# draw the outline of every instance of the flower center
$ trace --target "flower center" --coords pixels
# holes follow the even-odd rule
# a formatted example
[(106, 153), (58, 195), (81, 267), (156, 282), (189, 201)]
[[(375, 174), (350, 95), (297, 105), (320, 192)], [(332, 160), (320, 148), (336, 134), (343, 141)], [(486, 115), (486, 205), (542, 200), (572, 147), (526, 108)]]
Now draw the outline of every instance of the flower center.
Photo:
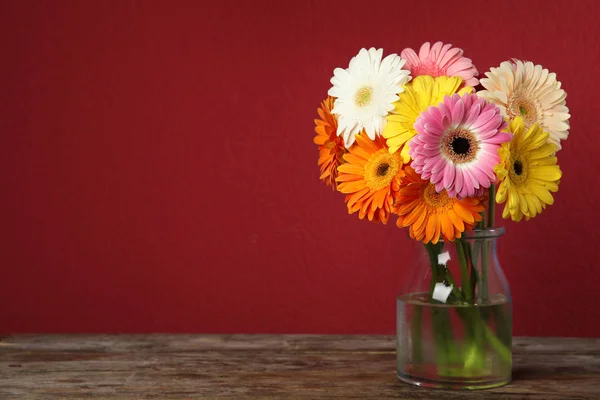
[(361, 87), (357, 92), (355, 96), (355, 102), (357, 106), (362, 107), (363, 107), (367, 105), (371, 102), (372, 98), (373, 89), (370, 87)]
[(376, 172), (377, 176), (379, 176), (381, 177), (386, 175), (388, 170), (389, 170), (389, 164), (385, 163), (383, 163), (379, 165)]
[(442, 141), (442, 154), (452, 162), (458, 164), (470, 162), (475, 158), (479, 149), (479, 145), (474, 134), (468, 130), (461, 128), (456, 128), (446, 133)]
[(446, 191), (444, 190), (438, 193), (435, 188), (435, 185), (431, 183), (428, 183), (423, 192), (423, 197), (425, 201), (431, 208), (435, 209), (439, 209), (449, 204), (452, 200), (448, 195)]
[(513, 164), (513, 167), (514, 173), (520, 176), (523, 172), (523, 165), (521, 161), (520, 160), (516, 160)]
[(374, 190), (379, 190), (389, 186), (393, 179), (398, 174), (401, 164), (398, 153), (390, 154), (387, 149), (382, 149), (372, 155), (371, 156), (365, 167), (365, 182), (368, 187)]
[(536, 101), (528, 99), (527, 97), (519, 93), (515, 93), (509, 98), (506, 109), (508, 115), (511, 120), (518, 116), (523, 118), (525, 129), (528, 129), (537, 122), (541, 122), (541, 118), (542, 116)]
[(527, 180), (527, 173), (528, 171), (527, 164), (523, 162), (521, 158), (517, 156), (511, 159), (511, 167), (509, 171), (510, 179), (514, 184), (521, 184)]
[(471, 147), (470, 143), (466, 138), (462, 137), (456, 137), (458, 138), (454, 138), (450, 144), (452, 148), (452, 151), (456, 154), (465, 155), (469, 153)]

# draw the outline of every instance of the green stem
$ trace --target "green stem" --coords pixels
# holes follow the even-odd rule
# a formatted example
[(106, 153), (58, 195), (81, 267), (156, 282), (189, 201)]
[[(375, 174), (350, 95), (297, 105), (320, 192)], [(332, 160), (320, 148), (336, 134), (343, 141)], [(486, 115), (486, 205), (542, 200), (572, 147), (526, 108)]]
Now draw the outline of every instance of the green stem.
[[(491, 243), (487, 240), (483, 240), (481, 254), (481, 266), (482, 270), (481, 277), (481, 297), (484, 302), (489, 300), (488, 275), (489, 265), (490, 247)], [(488, 197), (488, 217), (487, 228), (493, 228), (495, 221), (495, 207), (496, 187), (493, 183), (489, 188)]]
[(483, 240), (481, 244), (482, 246), (481, 257), (481, 269), (482, 267), (481, 276), (481, 284), (480, 288), (482, 301), (484, 302), (488, 301), (489, 297), (488, 282), (488, 269), (490, 249), (491, 244), (489, 240)]
[(493, 332), (479, 313), (478, 310), (470, 307), (461, 308), (457, 306), (456, 311), (463, 321), (463, 323), (471, 339), (480, 353), (484, 350), (481, 347), (483, 344), (478, 332), (483, 329), (483, 335), (486, 340), (495, 351), (505, 362), (510, 363), (512, 359), (512, 349), (504, 345), (500, 339)]
[[(475, 239), (472, 245), (473, 247), (471, 257), (471, 280), (473, 287), (473, 296), (475, 301), (481, 296), (482, 284), (481, 278), (478, 273), (479, 257), (481, 250), (481, 242)], [(480, 286), (479, 292), (477, 297), (475, 288), (479, 282)]]
[(512, 350), (504, 345), (492, 331), (487, 324), (483, 322), (482, 324), (484, 328), (485, 339), (486, 338), (488, 342), (496, 352), (505, 362), (510, 363), (512, 362)]
[(473, 303), (476, 303), (477, 299), (477, 286), (480, 280), (479, 275), (477, 268), (478, 254), (478, 249), (474, 247), (477, 242), (473, 243), (473, 249), (471, 248), (471, 244), (464, 240), (465, 254), (466, 252), (468, 262), (470, 266), (470, 284), (472, 296)]
[(488, 228), (492, 228), (494, 227), (495, 217), (495, 203), (496, 191), (496, 187), (493, 183), (489, 188), (488, 205), (488, 215), (487, 226)]
[(471, 306), (464, 309), (464, 311), (467, 315), (467, 321), (465, 328), (466, 338), (464, 345), (464, 367), (469, 370), (480, 371), (484, 368), (485, 362), (485, 345), (483, 335), (483, 329), (482, 325), (486, 323), (480, 319), (478, 307)]
[(473, 296), (470, 283), (468, 271), (468, 266), (464, 250), (463, 243), (461, 239), (456, 239), (455, 243), (460, 265), (461, 271), (461, 277), (462, 291), (466, 301), (468, 302), (472, 302)]
[[(496, 336), (503, 345), (508, 346), (509, 350), (511, 349), (512, 345), (512, 323), (511, 318), (507, 319), (505, 315), (505, 308), (504, 307), (500, 308), (496, 308), (494, 311)], [(511, 359), (506, 359), (504, 360), (511, 363)]]
[(448, 342), (446, 333), (449, 327), (445, 325), (442, 315), (442, 310), (436, 307), (430, 307), (431, 314), (431, 318), (435, 343), (435, 349), (436, 365), (438, 370), (438, 374), (442, 375), (446, 375), (447, 373), (446, 369), (448, 364), (448, 359), (449, 353), (447, 347)]
[(421, 363), (423, 359), (422, 334), (422, 306), (418, 305), (415, 305), (415, 309), (412, 318), (411, 328), (412, 342), (412, 354), (415, 364)]
[(437, 246), (431, 243), (428, 243), (424, 245), (427, 251), (429, 256), (432, 275), (430, 282), (430, 288), (429, 297), (430, 301), (431, 301), (435, 285), (438, 281), (438, 266), (437, 253), (436, 255), (437, 250)]
[[(439, 373), (442, 374), (446, 371), (443, 370), (448, 362), (448, 353), (446, 348), (447, 342), (444, 331), (445, 327), (439, 313), (440, 310), (430, 306), (432, 324), (434, 328), (434, 332), (436, 363), (440, 369)], [(433, 293), (435, 286), (439, 278), (439, 267), (438, 263), (439, 247), (437, 244), (427, 243), (425, 246), (429, 256), (432, 275), (430, 282), (429, 302), (433, 303)], [(413, 316), (416, 320), (416, 327), (413, 331), (413, 352), (417, 361), (422, 355), (422, 339), (421, 341), (422, 311)]]
[(451, 292), (456, 298), (459, 302), (464, 302), (464, 297), (462, 292), (458, 290), (458, 287), (451, 274), (449, 270), (445, 267), (443, 267), (443, 277), (446, 282), (450, 285), (452, 286), (452, 292)]
[(445, 281), (452, 286), (452, 293), (458, 301), (464, 301), (464, 296), (459, 290), (449, 270), (444, 265), (438, 265), (438, 256), (443, 248), (443, 243), (433, 244), (428, 242), (425, 246), (429, 256), (432, 273), (432, 277), (430, 283), (430, 290), (429, 297), (431, 302), (432, 300), (433, 291), (436, 283)]
[(439, 315), (438, 315), (441, 326), (441, 332), (443, 340), (442, 342), (446, 353), (447, 363), (451, 365), (459, 363), (461, 359), (458, 348), (458, 343), (454, 336), (453, 329), (453, 325), (451, 321), (451, 309), (447, 308), (438, 308)]
[[(449, 320), (444, 314), (448, 311), (435, 307), (431, 307), (431, 319), (434, 331), (436, 361), (439, 375), (448, 375), (447, 367), (454, 352), (453, 348), (454, 344)], [(444, 244), (440, 243), (435, 244), (429, 243), (425, 245), (429, 256), (432, 275), (430, 283), (430, 290), (429, 301), (434, 302), (432, 297), (434, 288), (436, 283), (444, 280), (444, 266), (439, 265), (438, 258)], [(416, 335), (421, 333), (421, 325), (422, 313), (418, 314), (419, 321), (417, 325), (417, 329), (412, 332)], [(418, 348), (412, 348), (416, 359), (422, 356), (422, 349)], [(417, 341), (413, 340), (414, 345), (423, 346), (420, 337)]]

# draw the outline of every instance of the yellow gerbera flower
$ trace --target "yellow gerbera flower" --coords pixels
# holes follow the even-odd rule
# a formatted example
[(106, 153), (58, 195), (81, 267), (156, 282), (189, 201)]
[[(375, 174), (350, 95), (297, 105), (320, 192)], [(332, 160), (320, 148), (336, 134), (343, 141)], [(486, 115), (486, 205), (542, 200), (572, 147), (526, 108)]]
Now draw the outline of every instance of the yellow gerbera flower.
[(467, 86), (460, 89), (463, 80), (459, 77), (440, 76), (435, 78), (427, 75), (422, 75), (414, 78), (412, 81), (405, 85), (405, 91), (399, 94), (399, 100), (394, 103), (394, 110), (387, 117), (387, 123), (383, 132), (383, 137), (387, 139), (387, 143), (390, 153), (394, 153), (401, 148), (401, 155), (404, 163), (408, 163), (410, 160), (408, 141), (414, 137), (417, 133), (414, 126), (416, 120), (422, 112), (426, 110), (431, 106), (436, 106), (443, 100), (446, 95), (451, 95), (455, 93), (463, 94), (472, 92), (472, 87)]
[(390, 154), (383, 138), (377, 137), (372, 141), (363, 130), (362, 134), (356, 135), (356, 142), (343, 157), (346, 162), (338, 167), (337, 190), (347, 195), (345, 199), (350, 214), (358, 211), (360, 220), (366, 218), (371, 221), (387, 224), (404, 173), (401, 159), (398, 153)]
[(537, 123), (526, 131), (523, 118), (517, 117), (510, 123), (509, 128), (514, 135), (511, 142), (503, 144), (499, 151), (501, 160), (495, 171), (500, 181), (495, 201), (500, 204), (508, 200), (503, 210), (503, 218), (511, 217), (515, 221), (520, 221), (524, 215), (528, 219), (532, 218), (541, 213), (547, 205), (552, 205), (554, 201), (551, 192), (556, 192), (562, 175), (555, 154), (558, 146), (549, 141), (549, 133), (544, 131)]

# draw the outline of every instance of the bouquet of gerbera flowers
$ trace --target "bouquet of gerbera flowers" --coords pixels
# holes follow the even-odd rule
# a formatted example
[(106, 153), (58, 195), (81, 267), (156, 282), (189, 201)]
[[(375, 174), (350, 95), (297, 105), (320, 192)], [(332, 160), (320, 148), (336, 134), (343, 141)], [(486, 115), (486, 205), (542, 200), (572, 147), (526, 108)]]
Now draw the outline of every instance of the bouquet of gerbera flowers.
[[(439, 42), (423, 44), (418, 53), (411, 49), (383, 57), (383, 49), (363, 49), (351, 59), (348, 68), (335, 68), (327, 98), (318, 109), (314, 141), (319, 149), (320, 180), (344, 195), (349, 214), (357, 213), (359, 218), (386, 224), (392, 215), (396, 215), (396, 226), (408, 228), (410, 237), (424, 243), (431, 259), (432, 279), (429, 300), (436, 299), (434, 291), (437, 286), (449, 287), (444, 303), (476, 305), (477, 301), (487, 301), (487, 269), (489, 248), (484, 245), (471, 247), (461, 238), (471, 231), (494, 228), (495, 203), (503, 205), (502, 217), (518, 221), (535, 217), (554, 202), (553, 193), (557, 191), (562, 174), (556, 156), (568, 134), (570, 114), (565, 101), (566, 95), (555, 75), (539, 65), (519, 60), (505, 61), (485, 74), (486, 78), (478, 80), (478, 70), (460, 49)], [(462, 287), (458, 288), (448, 269), (438, 270), (438, 264), (445, 264), (448, 259), (441, 251), (443, 243), (456, 242), (457, 259), (460, 263)], [(477, 353), (471, 345), (465, 358)], [(479, 273), (475, 270), (480, 263), (483, 270)]]
[[(485, 219), (484, 207), (493, 217), (493, 201), (504, 205), (502, 216), (518, 221), (535, 217), (553, 202), (552, 192), (557, 192), (561, 174), (555, 155), (568, 135), (570, 115), (565, 103), (566, 95), (555, 75), (539, 65), (517, 60), (503, 62), (498, 68), (492, 68), (481, 81), (477, 79), (478, 72), (470, 59), (463, 57), (462, 50), (437, 42), (432, 46), (425, 42), (418, 54), (410, 48), (383, 58), (383, 49), (363, 49), (351, 60), (348, 69), (336, 68), (328, 95), (318, 110), (315, 142), (319, 148), (320, 180), (344, 194), (349, 213), (358, 213), (359, 218), (386, 224), (391, 214), (396, 214), (398, 227), (408, 227), (412, 238), (427, 243), (436, 243), (441, 238), (452, 241)], [(493, 225), (493, 219), (487, 219), (487, 225)], [(479, 82), (484, 89), (476, 91)]]

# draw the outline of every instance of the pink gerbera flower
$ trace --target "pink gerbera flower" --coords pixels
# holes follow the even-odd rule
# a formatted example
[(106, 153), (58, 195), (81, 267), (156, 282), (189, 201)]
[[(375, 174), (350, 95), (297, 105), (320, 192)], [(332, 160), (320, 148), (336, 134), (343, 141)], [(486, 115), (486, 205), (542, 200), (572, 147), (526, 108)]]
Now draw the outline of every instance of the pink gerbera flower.
[(488, 188), (496, 179), (494, 168), (500, 161), (498, 150), (501, 144), (510, 141), (512, 137), (510, 133), (500, 132), (507, 127), (498, 107), (473, 94), (455, 95), (445, 97), (443, 102), (424, 111), (415, 122), (415, 128), (418, 133), (409, 144), (410, 154), (413, 159), (412, 166), (421, 177), (435, 184), (436, 191), (441, 192), (444, 188), (451, 197), (471, 197), (480, 192), (482, 188)]
[(411, 48), (404, 49), (401, 53), (401, 58), (406, 60), (405, 69), (408, 69), (413, 77), (420, 75), (429, 75), (433, 77), (444, 76), (457, 76), (462, 78), (466, 86), (476, 86), (479, 82), (477, 77), (479, 73), (469, 58), (463, 57), (463, 50), (458, 48), (452, 48), (452, 44), (444, 44), (437, 41), (432, 47), (428, 41), (421, 46), (418, 56)]

